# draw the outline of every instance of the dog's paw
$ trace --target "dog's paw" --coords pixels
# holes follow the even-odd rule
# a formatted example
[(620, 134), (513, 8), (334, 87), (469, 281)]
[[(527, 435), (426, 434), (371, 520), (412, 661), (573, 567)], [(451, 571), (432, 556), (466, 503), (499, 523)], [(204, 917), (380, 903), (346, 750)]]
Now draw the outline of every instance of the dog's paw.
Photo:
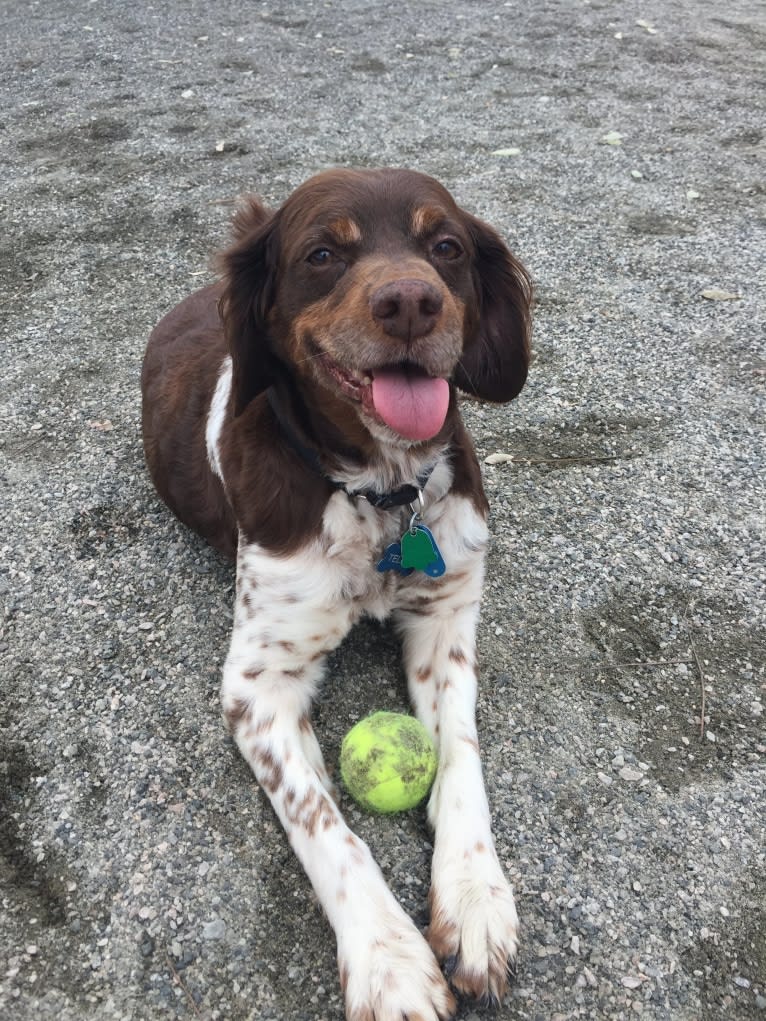
[(341, 982), (345, 997), (347, 1021), (401, 1021), (404, 1017), (412, 1021), (445, 1021), (453, 1016), (456, 1006), (454, 997), (429, 946), (409, 918), (403, 913), (370, 920), (369, 930), (348, 933), (337, 951)]
[(502, 1000), (513, 968), (518, 946), (518, 918), (511, 889), (500, 867), (493, 849), (479, 842), (471, 849), (453, 848), (434, 865), (433, 883), (430, 895), (431, 919), (427, 935), (430, 944), (438, 959), (443, 962), (452, 986), (461, 993), (492, 1003), (498, 1003)]

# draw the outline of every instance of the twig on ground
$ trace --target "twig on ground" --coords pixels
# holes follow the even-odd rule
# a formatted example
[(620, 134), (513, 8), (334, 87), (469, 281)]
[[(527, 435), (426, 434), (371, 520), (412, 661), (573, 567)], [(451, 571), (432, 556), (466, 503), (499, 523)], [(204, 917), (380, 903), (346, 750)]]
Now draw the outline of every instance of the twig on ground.
[(619, 460), (618, 456), (596, 455), (583, 455), (579, 456), (558, 457), (544, 458), (518, 457), (513, 457), (509, 459), (510, 463), (517, 463), (533, 465), (554, 464), (573, 464), (582, 463), (586, 464), (594, 462), (607, 462)]
[(629, 667), (657, 667), (674, 665), (691, 664), (696, 661), (693, 659), (673, 659), (671, 660), (642, 660), (630, 661), (620, 664), (620, 666)]
[(699, 734), (700, 740), (704, 740), (705, 728), (706, 700), (705, 679), (705, 675), (697, 652), (688, 618), (689, 613), (692, 607), (691, 603), (687, 605), (683, 620), (688, 633), (690, 646), (694, 662), (698, 671), (700, 682), (700, 732)]
[(166, 952), (165, 956), (166, 962), (170, 970), (173, 977), (173, 982), (179, 986), (185, 994), (189, 1002), (196, 1017), (201, 1018), (202, 1016), (196, 1003), (188, 987), (175, 967), (169, 955)]
[(700, 679), (701, 700), (700, 713), (700, 740), (704, 738), (705, 723), (706, 703), (705, 676), (692, 638), (690, 633), (690, 644), (699, 675)]

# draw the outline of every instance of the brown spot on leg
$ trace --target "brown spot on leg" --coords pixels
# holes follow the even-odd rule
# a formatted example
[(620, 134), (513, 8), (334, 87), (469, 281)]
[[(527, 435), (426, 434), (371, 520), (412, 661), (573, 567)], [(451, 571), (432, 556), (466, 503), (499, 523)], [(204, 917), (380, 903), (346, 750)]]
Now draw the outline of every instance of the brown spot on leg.
[(456, 923), (448, 917), (439, 900), (438, 896), (432, 888), (429, 894), (430, 922), (426, 934), (428, 942), (438, 960), (443, 961), (447, 958), (457, 954), (459, 947), (459, 935)]
[(314, 807), (298, 820), (310, 837), (314, 836), (318, 825), (321, 823), (324, 829), (329, 829), (337, 821), (335, 813), (328, 799), (322, 795), (320, 795)]
[(251, 704), (249, 700), (239, 698), (234, 700), (232, 706), (225, 710), (224, 715), (228, 730), (231, 734), (235, 733), (241, 723), (245, 722), (249, 722), (251, 715)]
[(423, 666), (416, 671), (415, 677), (417, 682), (424, 683), (430, 679), (431, 675), (431, 670), (430, 666)]
[(345, 995), (349, 980), (349, 969), (347, 965), (339, 963), (339, 976), (341, 989), (344, 995)]
[(351, 846), (351, 860), (357, 865), (362, 864), (364, 860), (364, 856), (362, 852), (358, 841), (353, 834), (348, 834), (344, 839), (347, 844)]
[(280, 787), (283, 779), (283, 768), (281, 763), (268, 748), (262, 748), (256, 745), (253, 751), (253, 757), (257, 767), (256, 772), (257, 778), (266, 791), (272, 794)]
[(319, 825), (326, 831), (338, 822), (338, 815), (331, 801), (310, 785), (296, 804), (296, 795), (293, 791), (290, 800), (285, 796), (285, 808), (289, 821), (294, 825), (298, 825), (305, 829), (310, 837), (314, 836)]
[(449, 659), (456, 664), (461, 666), (467, 664), (467, 657), (464, 651), (458, 647), (454, 647), (449, 650)]

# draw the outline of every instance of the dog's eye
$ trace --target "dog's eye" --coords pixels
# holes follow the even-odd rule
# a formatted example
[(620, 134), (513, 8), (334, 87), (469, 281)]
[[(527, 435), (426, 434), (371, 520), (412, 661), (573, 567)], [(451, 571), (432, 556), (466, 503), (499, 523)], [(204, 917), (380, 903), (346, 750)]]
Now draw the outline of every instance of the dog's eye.
[(326, 266), (335, 260), (335, 255), (329, 248), (319, 248), (315, 250), (308, 256), (307, 261), (314, 266)]
[(445, 238), (434, 245), (432, 250), (435, 257), (442, 259), (451, 260), (457, 259), (462, 254), (463, 250), (457, 241), (451, 238)]

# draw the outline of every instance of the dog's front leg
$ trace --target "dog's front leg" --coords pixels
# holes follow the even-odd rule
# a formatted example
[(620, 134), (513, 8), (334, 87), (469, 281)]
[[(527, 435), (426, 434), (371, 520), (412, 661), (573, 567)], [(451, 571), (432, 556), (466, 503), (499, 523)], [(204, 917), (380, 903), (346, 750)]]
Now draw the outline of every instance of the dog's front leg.
[(500, 1000), (506, 988), (508, 972), (516, 956), (518, 921), (512, 892), (498, 861), (491, 831), (489, 810), (483, 781), (475, 719), (476, 691), (475, 635), (483, 577), (483, 552), (450, 542), (449, 536), (443, 543), (444, 559), (453, 566), (437, 583), (425, 578), (405, 597), (398, 618), (404, 641), (404, 655), (410, 694), (417, 715), (431, 733), (439, 753), (438, 771), (427, 810), (435, 833), (430, 899), (431, 917), (428, 939), (439, 959), (445, 961), (454, 986), (460, 991), (486, 1000)]
[(455, 1007), (453, 998), (429, 946), (391, 894), (366, 844), (349, 830), (339, 811), (308, 714), (327, 652), (339, 644), (353, 621), (350, 604), (339, 597), (343, 579), (334, 577), (332, 565), (317, 558), (273, 558), (252, 547), (239, 552), (234, 634), (223, 674), (223, 710), (235, 740), (269, 798), (335, 932), (347, 1017), (353, 1021), (398, 1021), (404, 1016), (431, 1021), (447, 1018)]

